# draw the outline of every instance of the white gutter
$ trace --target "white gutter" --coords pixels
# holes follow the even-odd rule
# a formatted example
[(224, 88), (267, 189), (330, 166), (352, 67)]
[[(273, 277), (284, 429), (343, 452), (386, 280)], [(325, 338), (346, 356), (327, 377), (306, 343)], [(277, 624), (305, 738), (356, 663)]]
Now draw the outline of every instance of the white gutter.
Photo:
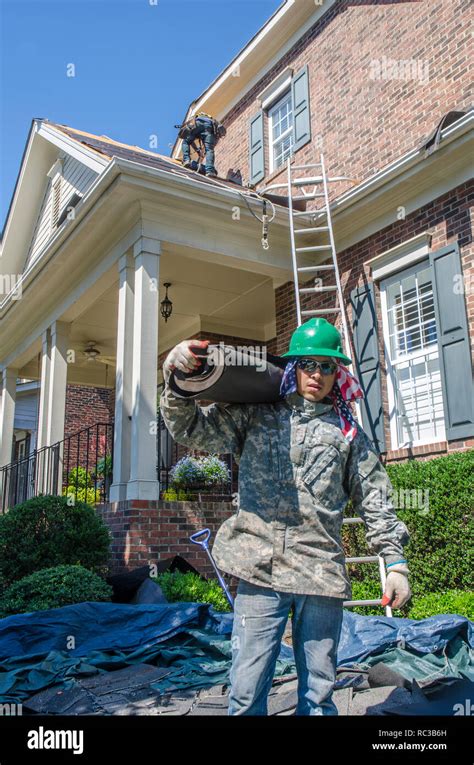
[[(425, 149), (421, 147), (412, 150), (370, 177), (357, 186), (345, 192), (331, 204), (331, 210), (338, 212), (359, 201), (370, 193), (386, 184), (412, 167), (424, 161), (425, 157)], [(474, 128), (474, 109), (464, 116), (441, 131), (440, 140), (440, 148), (447, 145)], [(438, 148), (433, 154), (428, 155), (429, 158), (439, 150)]]
[[(161, 185), (167, 187), (177, 187), (176, 195), (180, 196), (179, 189), (187, 189), (196, 196), (196, 203), (202, 202), (203, 196), (212, 200), (217, 198), (226, 199), (235, 202), (236, 197), (243, 193), (249, 200), (257, 198), (258, 192), (242, 187), (231, 188), (214, 180), (210, 183), (203, 183), (198, 180), (180, 173), (177, 166), (177, 172), (173, 169), (168, 171), (142, 164), (137, 161), (114, 157), (94, 182), (88, 191), (75, 208), (76, 213), (73, 219), (67, 220), (59, 230), (21, 276), (16, 284), (0, 303), (0, 319), (4, 317), (13, 302), (13, 296), (17, 294), (21, 284), (22, 290), (34, 279), (55, 253), (90, 211), (100, 198), (121, 174), (143, 178), (148, 176), (156, 182), (161, 181)], [(286, 212), (286, 208), (276, 205), (277, 211)]]
[[(76, 208), (77, 214), (47, 245), (44, 251), (32, 264), (28, 271), (21, 275), (20, 283), (26, 285), (32, 280), (79, 223), (88, 213), (97, 200), (118, 176), (123, 172), (140, 177), (148, 176), (156, 180), (160, 180), (169, 186), (171, 180), (192, 192), (198, 192), (197, 202), (204, 196), (212, 199), (216, 197), (232, 199), (237, 195), (244, 193), (249, 199), (256, 198), (251, 190), (242, 187), (234, 189), (214, 181), (208, 184), (199, 181), (173, 170), (167, 171), (159, 169), (130, 160), (114, 157), (106, 168), (93, 184)], [(410, 168), (424, 161), (426, 151), (422, 148), (417, 148), (409, 152), (356, 187), (345, 192), (330, 205), (331, 211), (337, 214), (357, 203)], [(445, 146), (471, 130), (474, 125), (474, 109), (441, 132), (440, 146)], [(12, 297), (18, 290), (18, 285), (8, 293), (0, 304), (0, 319), (3, 315)], [(287, 217), (288, 211), (286, 207), (277, 206), (276, 210)], [(314, 214), (308, 210), (308, 216)]]

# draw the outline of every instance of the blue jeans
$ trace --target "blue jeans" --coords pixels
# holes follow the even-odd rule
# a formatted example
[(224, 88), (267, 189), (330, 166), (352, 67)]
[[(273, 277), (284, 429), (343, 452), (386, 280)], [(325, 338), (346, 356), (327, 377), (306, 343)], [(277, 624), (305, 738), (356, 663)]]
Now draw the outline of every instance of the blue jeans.
[(216, 174), (216, 170), (214, 165), (215, 159), (215, 153), (214, 148), (216, 144), (216, 137), (213, 131), (211, 119), (204, 117), (196, 117), (196, 127), (192, 132), (189, 138), (182, 140), (182, 148), (183, 162), (190, 162), (190, 145), (197, 136), (201, 137), (204, 143), (206, 154), (205, 167), (206, 173)]
[(295, 715), (338, 715), (337, 707), (331, 699), (336, 678), (336, 661), (343, 616), (343, 599), (324, 596), (291, 594), (256, 585), (240, 579), (235, 599), (232, 638), (232, 664), (230, 674), (229, 715), (268, 715), (267, 698), (272, 684), (275, 667), (280, 651), (280, 646), (291, 606), (293, 607), (292, 624), (293, 648), (298, 679), (298, 700)]

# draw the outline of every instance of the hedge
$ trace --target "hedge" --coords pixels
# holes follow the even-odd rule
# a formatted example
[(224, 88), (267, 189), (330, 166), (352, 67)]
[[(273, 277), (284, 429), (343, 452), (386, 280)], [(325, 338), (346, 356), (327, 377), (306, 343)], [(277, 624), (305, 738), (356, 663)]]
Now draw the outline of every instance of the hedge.
[(25, 577), (9, 586), (0, 599), (0, 618), (15, 614), (56, 608), (76, 603), (91, 601), (110, 601), (113, 594), (113, 588), (100, 577), (94, 573), (78, 565), (62, 565), (54, 567), (47, 568)]
[(64, 564), (80, 565), (98, 574), (106, 574), (111, 540), (110, 531), (92, 506), (78, 500), (73, 504), (69, 504), (66, 497), (51, 495), (40, 495), (12, 508), (0, 517), (0, 581), (7, 585), (39, 570)]
[[(409, 493), (404, 495), (414, 497), (416, 492), (427, 492), (428, 502), (426, 515), (423, 508), (394, 506), (398, 516), (406, 525), (410, 534), (410, 540), (403, 550), (409, 564), (412, 599), (401, 609), (397, 609), (397, 615), (406, 616), (419, 600), (431, 593), (443, 594), (449, 591), (473, 591), (474, 584), (474, 449), (424, 461), (412, 460), (405, 463), (386, 466), (394, 490), (393, 505), (400, 505), (401, 490)], [(380, 597), (380, 583), (377, 564), (346, 564), (353, 587), (353, 598), (363, 588), (365, 592), (376, 592), (375, 597)], [(342, 538), (346, 556), (351, 557), (375, 554), (368, 546), (365, 539), (366, 530), (364, 524), (349, 524), (342, 527)], [(357, 516), (350, 502), (344, 513), (345, 517)], [(370, 613), (368, 606), (360, 613)]]

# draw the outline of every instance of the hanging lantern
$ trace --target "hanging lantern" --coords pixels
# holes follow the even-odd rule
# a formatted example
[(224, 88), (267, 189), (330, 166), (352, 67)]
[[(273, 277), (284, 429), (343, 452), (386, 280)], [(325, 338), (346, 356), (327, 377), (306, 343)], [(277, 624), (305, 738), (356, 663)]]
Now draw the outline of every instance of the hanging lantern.
[(172, 301), (168, 298), (168, 294), (167, 289), (172, 284), (168, 282), (164, 284), (166, 291), (165, 298), (160, 302), (161, 308), (161, 314), (164, 318), (166, 323), (171, 314), (173, 306)]

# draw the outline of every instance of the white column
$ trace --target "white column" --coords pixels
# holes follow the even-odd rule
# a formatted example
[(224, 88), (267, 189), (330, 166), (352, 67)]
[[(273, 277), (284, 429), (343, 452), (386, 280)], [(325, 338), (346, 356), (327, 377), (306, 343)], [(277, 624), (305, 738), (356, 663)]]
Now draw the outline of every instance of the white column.
[(131, 253), (121, 257), (118, 262), (119, 280), (116, 369), (113, 477), (113, 482), (110, 488), (109, 497), (110, 502), (125, 500), (127, 496), (127, 485), (130, 478), (132, 392), (134, 295), (135, 262)]
[(132, 414), (130, 479), (127, 488), (127, 499), (155, 500), (159, 498), (159, 483), (157, 479), (156, 432), (158, 343), (159, 270), (160, 242), (155, 239), (141, 237), (135, 244), (133, 250), (135, 262), (133, 341), (132, 386)]
[(50, 331), (48, 327), (42, 334), (42, 347), (41, 372), (39, 398), (38, 431), (36, 448), (39, 449), (47, 445), (48, 404), (50, 371), (50, 355), (51, 351), (50, 346)]
[(12, 460), (12, 455), (14, 424), (16, 393), (16, 382), (18, 375), (18, 369), (13, 367), (6, 367), (2, 369), (2, 377), (1, 381), (2, 387), (2, 393), (0, 405), (0, 467), (9, 464)]
[(51, 349), (48, 399), (47, 430), (46, 437), (48, 446), (60, 441), (64, 438), (67, 374), (67, 355), (69, 340), (70, 324), (60, 321), (55, 321), (51, 327)]

